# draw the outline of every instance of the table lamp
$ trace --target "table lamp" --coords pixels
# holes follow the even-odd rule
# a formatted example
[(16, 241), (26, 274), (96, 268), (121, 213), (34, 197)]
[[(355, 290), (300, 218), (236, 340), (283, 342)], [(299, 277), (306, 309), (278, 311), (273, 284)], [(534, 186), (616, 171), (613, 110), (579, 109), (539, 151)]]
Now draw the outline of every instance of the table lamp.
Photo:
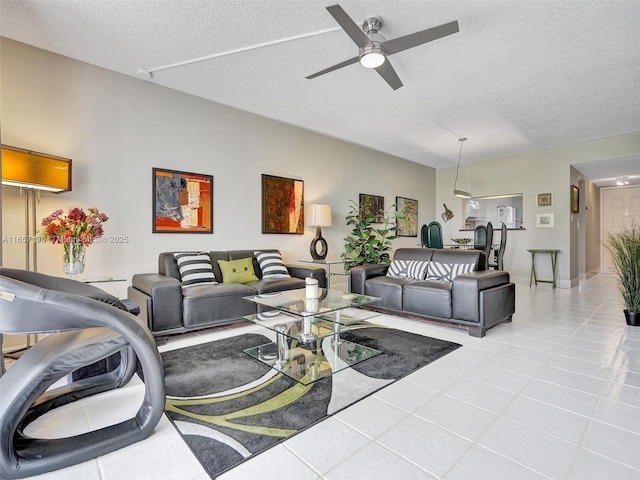
[[(323, 260), (327, 257), (328, 248), (326, 240), (322, 236), (321, 227), (330, 227), (332, 224), (332, 217), (331, 208), (329, 205), (319, 204), (313, 204), (308, 207), (307, 212), (307, 219), (306, 224), (309, 226), (316, 226), (316, 234), (311, 243), (310, 248), (311, 257), (315, 260)], [(320, 245), (320, 251), (318, 251), (318, 245)]]

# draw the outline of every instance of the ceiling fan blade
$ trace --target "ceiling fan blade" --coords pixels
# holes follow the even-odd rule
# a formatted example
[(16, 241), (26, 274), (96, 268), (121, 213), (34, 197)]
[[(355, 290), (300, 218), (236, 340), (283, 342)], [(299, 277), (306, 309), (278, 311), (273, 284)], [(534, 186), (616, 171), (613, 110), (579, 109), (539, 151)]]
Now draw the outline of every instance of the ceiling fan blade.
[(458, 21), (454, 21), (435, 27), (431, 28), (401, 37), (386, 41), (382, 44), (389, 55), (441, 38), (445, 36), (459, 32)]
[(367, 47), (373, 45), (371, 41), (361, 28), (355, 23), (339, 5), (332, 5), (334, 6), (325, 7), (351, 39), (361, 48)]
[(395, 70), (392, 66), (388, 58), (386, 58), (384, 63), (380, 66), (375, 69), (378, 73), (389, 85), (393, 90), (397, 90), (399, 88), (403, 86), (403, 84), (399, 78)]
[(358, 62), (360, 57), (354, 57), (344, 61), (338, 64), (315, 73), (310, 75), (305, 78), (311, 79), (325, 74), (347, 66)]

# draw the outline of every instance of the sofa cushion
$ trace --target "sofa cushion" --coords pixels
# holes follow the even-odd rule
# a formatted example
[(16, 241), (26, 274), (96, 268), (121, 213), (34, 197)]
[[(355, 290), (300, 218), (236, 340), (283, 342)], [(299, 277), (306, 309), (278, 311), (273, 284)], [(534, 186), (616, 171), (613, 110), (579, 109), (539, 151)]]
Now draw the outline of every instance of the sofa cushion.
[(429, 261), (403, 260), (398, 260), (394, 259), (389, 267), (387, 274), (388, 276), (397, 277), (407, 277), (421, 280), (425, 278)]
[(250, 302), (243, 300), (242, 297), (256, 295), (256, 290), (248, 286), (236, 283), (220, 283), (216, 285), (201, 285), (183, 290), (183, 323), (185, 327), (193, 327), (240, 319), (245, 315), (256, 313), (256, 306)]
[(401, 277), (379, 276), (371, 278), (366, 281), (364, 294), (382, 298), (382, 302), (375, 305), (398, 310), (403, 310), (402, 297), (402, 291), (404, 286), (411, 282), (415, 282), (415, 280), (408, 277)]
[(416, 281), (407, 284), (403, 289), (403, 297), (402, 299), (404, 311), (444, 318), (452, 318), (452, 308), (451, 297), (452, 283), (448, 281), (436, 280), (428, 280)]
[(190, 252), (184, 253), (174, 253), (180, 274), (182, 287), (190, 287), (195, 285), (210, 284), (216, 284), (217, 282), (213, 272), (210, 258), (207, 252), (200, 252), (196, 253)]
[(223, 283), (236, 283), (243, 284), (258, 281), (258, 278), (255, 274), (252, 257), (228, 261), (222, 260), (218, 260), (218, 264), (221, 270), (223, 278), (222, 279)]
[(256, 251), (254, 254), (260, 266), (262, 273), (262, 279), (275, 278), (282, 278), (291, 277), (286, 267), (283, 262), (280, 252), (264, 252)]
[(450, 282), (459, 275), (463, 273), (468, 273), (475, 270), (475, 263), (464, 264), (454, 263), (443, 263), (435, 261), (431, 261), (428, 266), (426, 279), (431, 280), (438, 280)]
[(255, 282), (246, 283), (246, 285), (257, 290), (258, 294), (277, 292), (287, 290), (300, 289), (305, 287), (305, 281), (299, 278), (291, 277), (279, 277), (281, 278), (262, 279)]

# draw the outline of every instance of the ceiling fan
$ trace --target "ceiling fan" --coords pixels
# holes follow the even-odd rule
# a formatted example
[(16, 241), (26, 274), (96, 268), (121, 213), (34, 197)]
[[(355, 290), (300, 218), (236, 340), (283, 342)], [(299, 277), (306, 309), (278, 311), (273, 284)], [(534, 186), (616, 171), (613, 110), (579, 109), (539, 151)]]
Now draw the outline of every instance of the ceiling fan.
[(341, 27), (359, 48), (359, 55), (306, 77), (308, 80), (355, 63), (360, 62), (365, 68), (372, 68), (395, 90), (403, 85), (396, 72), (390, 63), (388, 56), (451, 34), (459, 32), (458, 22), (454, 21), (387, 41), (385, 37), (378, 33), (383, 25), (382, 18), (375, 16), (365, 19), (361, 28), (355, 23), (339, 5), (325, 7)]

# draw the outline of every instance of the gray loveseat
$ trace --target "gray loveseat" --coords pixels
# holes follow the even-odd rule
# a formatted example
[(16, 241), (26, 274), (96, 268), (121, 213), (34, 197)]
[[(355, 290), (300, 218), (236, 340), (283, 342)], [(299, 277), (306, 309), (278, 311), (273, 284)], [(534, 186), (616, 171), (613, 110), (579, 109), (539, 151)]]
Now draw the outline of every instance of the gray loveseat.
[[(488, 329), (502, 322), (510, 322), (515, 311), (515, 285), (511, 283), (509, 273), (502, 271), (486, 270), (486, 254), (479, 250), (412, 248), (403, 248), (395, 251), (392, 264), (359, 266), (351, 269), (351, 292), (381, 297), (383, 301), (375, 308), (391, 313), (442, 321), (468, 327), (469, 336), (483, 337)], [(456, 273), (470, 269), (468, 273)]]
[[(288, 277), (264, 278), (262, 269), (255, 256), (256, 251), (266, 253), (280, 253), (274, 249), (263, 249), (259, 250), (245, 250), (194, 252), (161, 252), (158, 261), (158, 273), (135, 274), (132, 279), (132, 284), (128, 289), (128, 298), (140, 307), (140, 316), (155, 336), (177, 333), (234, 322), (246, 315), (257, 313), (257, 306), (241, 297), (306, 287), (304, 278), (309, 277), (317, 279), (321, 287), (326, 287), (326, 271), (322, 268), (284, 265)], [(184, 286), (175, 253), (205, 253), (209, 258), (216, 283)], [(245, 283), (228, 282), (224, 277), (219, 261), (232, 261), (251, 258), (256, 279)]]

